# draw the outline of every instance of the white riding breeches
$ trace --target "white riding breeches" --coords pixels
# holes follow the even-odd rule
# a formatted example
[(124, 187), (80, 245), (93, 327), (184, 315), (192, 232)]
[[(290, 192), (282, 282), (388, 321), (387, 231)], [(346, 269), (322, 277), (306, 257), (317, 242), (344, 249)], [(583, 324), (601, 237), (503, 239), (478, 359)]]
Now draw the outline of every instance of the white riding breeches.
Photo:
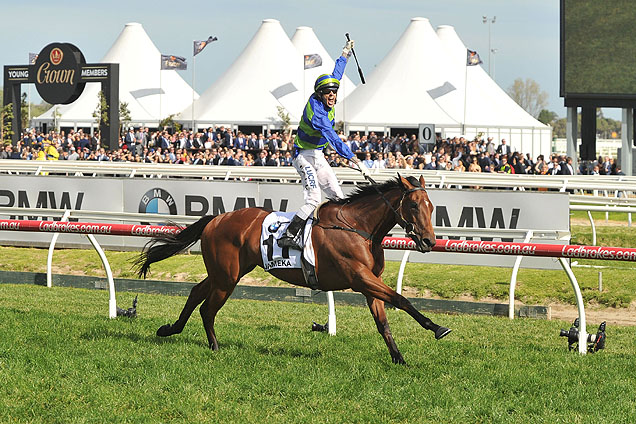
[(301, 177), (303, 187), (305, 204), (301, 207), (297, 215), (304, 220), (310, 216), (321, 201), (321, 188), (326, 194), (328, 198), (343, 198), (344, 196), (335, 174), (325, 158), (322, 150), (316, 149), (308, 150), (301, 150), (292, 163), (295, 168)]

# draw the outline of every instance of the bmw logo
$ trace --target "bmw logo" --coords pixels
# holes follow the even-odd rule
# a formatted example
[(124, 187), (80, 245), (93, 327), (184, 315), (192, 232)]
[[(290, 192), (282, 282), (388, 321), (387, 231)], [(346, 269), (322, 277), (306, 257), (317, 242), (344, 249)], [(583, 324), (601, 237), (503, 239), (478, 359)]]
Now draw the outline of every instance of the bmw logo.
[[(147, 191), (141, 198), (139, 205), (139, 213), (145, 213), (177, 215), (177, 207), (174, 199), (170, 193), (160, 188), (154, 188)], [(141, 224), (148, 225), (147, 223), (143, 223)]]
[(279, 221), (277, 221), (269, 225), (268, 230), (270, 233), (274, 233), (280, 228), (281, 224)]

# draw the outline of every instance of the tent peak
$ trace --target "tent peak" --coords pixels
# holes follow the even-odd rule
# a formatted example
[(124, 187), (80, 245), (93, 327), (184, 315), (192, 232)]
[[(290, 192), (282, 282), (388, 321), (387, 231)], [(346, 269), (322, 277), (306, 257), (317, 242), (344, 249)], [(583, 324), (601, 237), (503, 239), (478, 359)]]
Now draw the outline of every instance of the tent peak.
[(311, 27), (307, 26), (300, 26), (296, 28), (296, 31), (313, 31), (313, 29)]
[(129, 22), (131, 23), (127, 23), (126, 22), (125, 27), (142, 26), (141, 23), (135, 22)]
[(415, 17), (411, 19), (411, 22), (420, 21), (424, 21), (428, 22), (429, 20), (428, 18), (420, 17)]
[(279, 21), (275, 19), (271, 18), (265, 18), (267, 19), (263, 19), (262, 23), (264, 24), (265, 23), (279, 23)]

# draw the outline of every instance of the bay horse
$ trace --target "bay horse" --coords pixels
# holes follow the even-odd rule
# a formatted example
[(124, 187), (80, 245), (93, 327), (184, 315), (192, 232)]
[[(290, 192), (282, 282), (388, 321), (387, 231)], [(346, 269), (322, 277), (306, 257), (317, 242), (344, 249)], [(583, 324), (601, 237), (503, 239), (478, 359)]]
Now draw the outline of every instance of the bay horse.
[[(312, 238), (315, 254), (315, 268), (320, 291), (351, 289), (364, 295), (379, 332), (384, 340), (394, 363), (406, 364), (391, 334), (385, 311), (385, 301), (405, 311), (424, 328), (433, 332), (437, 340), (445, 336), (452, 330), (436, 324), (422, 314), (404, 297), (383, 283), (381, 276), (384, 269), (384, 253), (380, 242), (397, 223), (403, 227), (420, 252), (429, 252), (435, 244), (435, 235), (431, 220), (433, 206), (426, 191), (424, 178), (398, 177), (383, 183), (360, 186), (344, 199), (332, 199), (319, 209), (319, 222), (313, 226)], [(232, 293), (239, 280), (257, 266), (263, 266), (260, 248), (261, 224), (270, 211), (263, 208), (245, 208), (214, 216), (205, 216), (174, 235), (163, 234), (155, 237), (148, 243), (136, 262), (139, 276), (145, 278), (151, 264), (179, 253), (201, 239), (201, 250), (208, 276), (193, 288), (178, 319), (174, 324), (166, 324), (158, 329), (157, 335), (163, 337), (181, 333), (192, 312), (201, 303), (200, 313), (211, 350), (218, 350), (219, 346), (214, 328), (216, 314)], [(308, 287), (301, 269), (270, 269), (272, 275), (291, 284)]]

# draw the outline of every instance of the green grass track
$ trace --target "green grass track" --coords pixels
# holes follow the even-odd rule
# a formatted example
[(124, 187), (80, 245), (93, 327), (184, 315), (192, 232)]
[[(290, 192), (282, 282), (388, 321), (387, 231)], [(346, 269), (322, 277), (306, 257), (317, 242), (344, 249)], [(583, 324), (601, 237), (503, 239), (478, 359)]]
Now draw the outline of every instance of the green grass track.
[[(556, 335), (570, 323), (538, 320), (511, 320), (490, 317), (431, 315), (431, 319), (454, 330), (450, 335), (438, 342), (404, 312), (388, 311), (393, 333), (408, 365), (394, 365), (366, 307), (338, 307), (338, 336), (309, 332), (309, 321), (324, 316), (324, 306), (277, 302), (264, 302), (230, 299), (217, 318), (216, 328), (221, 350), (208, 351), (199, 316), (195, 313), (183, 333), (166, 339), (155, 337), (156, 328), (177, 318), (185, 298), (145, 294), (139, 299), (139, 318), (108, 320), (102, 312), (108, 296), (105, 291), (0, 284), (0, 422), (58, 423), (219, 422), (264, 423), (406, 423), (531, 422), (535, 423), (636, 422), (636, 375), (633, 367), (636, 344), (633, 327), (609, 327), (606, 351), (583, 356), (568, 351), (566, 340)], [(133, 293), (119, 293), (120, 304), (130, 304)]]

